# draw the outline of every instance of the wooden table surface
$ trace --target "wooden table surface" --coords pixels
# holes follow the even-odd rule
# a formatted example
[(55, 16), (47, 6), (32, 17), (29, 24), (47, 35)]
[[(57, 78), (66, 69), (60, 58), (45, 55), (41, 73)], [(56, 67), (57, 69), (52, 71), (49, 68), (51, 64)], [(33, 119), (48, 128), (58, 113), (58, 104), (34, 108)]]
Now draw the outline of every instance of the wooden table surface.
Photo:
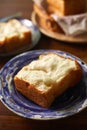
[[(15, 114), (9, 110), (0, 102), (0, 130), (41, 130), (47, 129), (52, 130), (56, 129), (63, 130), (77, 130), (75, 129), (82, 130), (87, 130), (87, 109), (86, 109), (79, 113), (75, 115), (64, 119), (47, 121), (40, 121), (36, 120), (26, 119)], [(42, 34), (41, 38), (39, 42), (32, 50), (41, 49), (53, 49), (65, 51), (77, 56), (83, 60), (87, 63), (87, 45), (82, 45), (84, 44), (77, 45), (74, 43), (60, 42), (62, 41), (55, 40), (46, 36)], [(22, 17), (24, 18), (31, 19), (32, 8), (32, 4), (33, 5), (31, 0), (0, 0), (0, 17), (4, 17), (15, 13), (18, 12), (22, 12)], [(5, 63), (13, 57), (3, 57), (5, 58), (0, 58), (0, 68), (2, 68)]]

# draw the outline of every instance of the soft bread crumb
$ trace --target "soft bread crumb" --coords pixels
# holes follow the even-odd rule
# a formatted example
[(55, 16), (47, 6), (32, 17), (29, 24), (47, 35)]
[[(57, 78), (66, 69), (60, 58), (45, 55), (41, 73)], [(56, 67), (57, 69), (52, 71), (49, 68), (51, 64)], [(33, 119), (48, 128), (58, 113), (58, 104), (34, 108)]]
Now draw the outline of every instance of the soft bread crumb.
[[(65, 58), (53, 53), (48, 53), (50, 54), (40, 55), (38, 60), (33, 61), (29, 64), (23, 67), (17, 74), (14, 78), (15, 85), (18, 90), (23, 94), (38, 104), (44, 107), (49, 107), (52, 103), (55, 98), (56, 97), (63, 93), (66, 89), (77, 84), (81, 79), (82, 75), (82, 71), (80, 66), (77, 62), (77, 61), (69, 59), (70, 58)], [(21, 83), (23, 80), (23, 84), (20, 85), (20, 81)], [(39, 97), (42, 100), (40, 101), (39, 102)], [(31, 95), (32, 91), (34, 93)], [(27, 94), (24, 92), (27, 91)], [(25, 85), (27, 82), (27, 86)]]

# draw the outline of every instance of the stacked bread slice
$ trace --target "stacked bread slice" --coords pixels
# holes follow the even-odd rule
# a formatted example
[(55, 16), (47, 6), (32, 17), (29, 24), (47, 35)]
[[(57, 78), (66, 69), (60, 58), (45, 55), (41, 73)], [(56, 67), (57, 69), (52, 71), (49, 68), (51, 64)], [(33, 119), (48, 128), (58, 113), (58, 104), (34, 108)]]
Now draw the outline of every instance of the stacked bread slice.
[(78, 14), (84, 13), (86, 10), (86, 0), (47, 0), (48, 8), (49, 9), (47, 9), (49, 13), (55, 13), (61, 16), (73, 15)]

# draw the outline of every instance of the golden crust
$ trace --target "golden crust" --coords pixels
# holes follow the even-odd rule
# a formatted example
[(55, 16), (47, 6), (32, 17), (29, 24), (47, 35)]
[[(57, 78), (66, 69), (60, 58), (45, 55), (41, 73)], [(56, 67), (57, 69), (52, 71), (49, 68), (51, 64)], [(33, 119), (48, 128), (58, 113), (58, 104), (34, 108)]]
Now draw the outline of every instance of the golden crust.
[(72, 15), (84, 13), (86, 10), (86, 0), (74, 0), (76, 1), (72, 0), (47, 0), (48, 8), (48, 12), (51, 12), (49, 13), (53, 12), (58, 14), (59, 15), (63, 16), (68, 15)]
[(43, 107), (47, 107), (50, 106), (52, 101), (53, 101), (54, 97), (52, 97), (51, 93), (47, 92), (49, 93), (46, 93), (42, 92), (37, 89), (35, 89), (37, 88), (32, 85), (28, 83), (27, 83), (24, 81), (16, 77), (14, 77), (14, 80), (16, 88), (19, 92), (21, 92), (24, 96), (33, 101), (39, 105)]

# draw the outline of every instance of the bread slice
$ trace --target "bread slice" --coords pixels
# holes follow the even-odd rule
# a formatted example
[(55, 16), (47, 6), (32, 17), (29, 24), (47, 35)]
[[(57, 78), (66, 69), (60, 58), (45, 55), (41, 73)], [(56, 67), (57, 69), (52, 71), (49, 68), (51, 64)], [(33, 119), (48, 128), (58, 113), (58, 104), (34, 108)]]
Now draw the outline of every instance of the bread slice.
[(86, 0), (47, 0), (48, 6), (48, 12), (55, 13), (56, 13), (61, 16), (70, 15), (80, 14), (86, 12)]
[(28, 29), (30, 28), (28, 28), (22, 24), (21, 23), (21, 22), (15, 19), (12, 19), (7, 22), (0, 23), (0, 52), (3, 53), (12, 52), (16, 50), (20, 49), (24, 47), (29, 46), (29, 45), (31, 42), (31, 31)]
[(20, 92), (25, 96), (36, 103), (43, 107), (49, 107), (55, 99), (57, 96), (61, 95), (64, 91), (70, 87), (74, 86), (81, 80), (82, 74), (82, 70), (80, 66), (76, 60), (73, 60), (68, 58), (62, 57), (58, 55), (55, 53), (49, 53), (47, 54), (43, 54), (38, 57), (40, 58), (36, 60), (23, 67), (14, 77), (14, 81), (16, 89)]

